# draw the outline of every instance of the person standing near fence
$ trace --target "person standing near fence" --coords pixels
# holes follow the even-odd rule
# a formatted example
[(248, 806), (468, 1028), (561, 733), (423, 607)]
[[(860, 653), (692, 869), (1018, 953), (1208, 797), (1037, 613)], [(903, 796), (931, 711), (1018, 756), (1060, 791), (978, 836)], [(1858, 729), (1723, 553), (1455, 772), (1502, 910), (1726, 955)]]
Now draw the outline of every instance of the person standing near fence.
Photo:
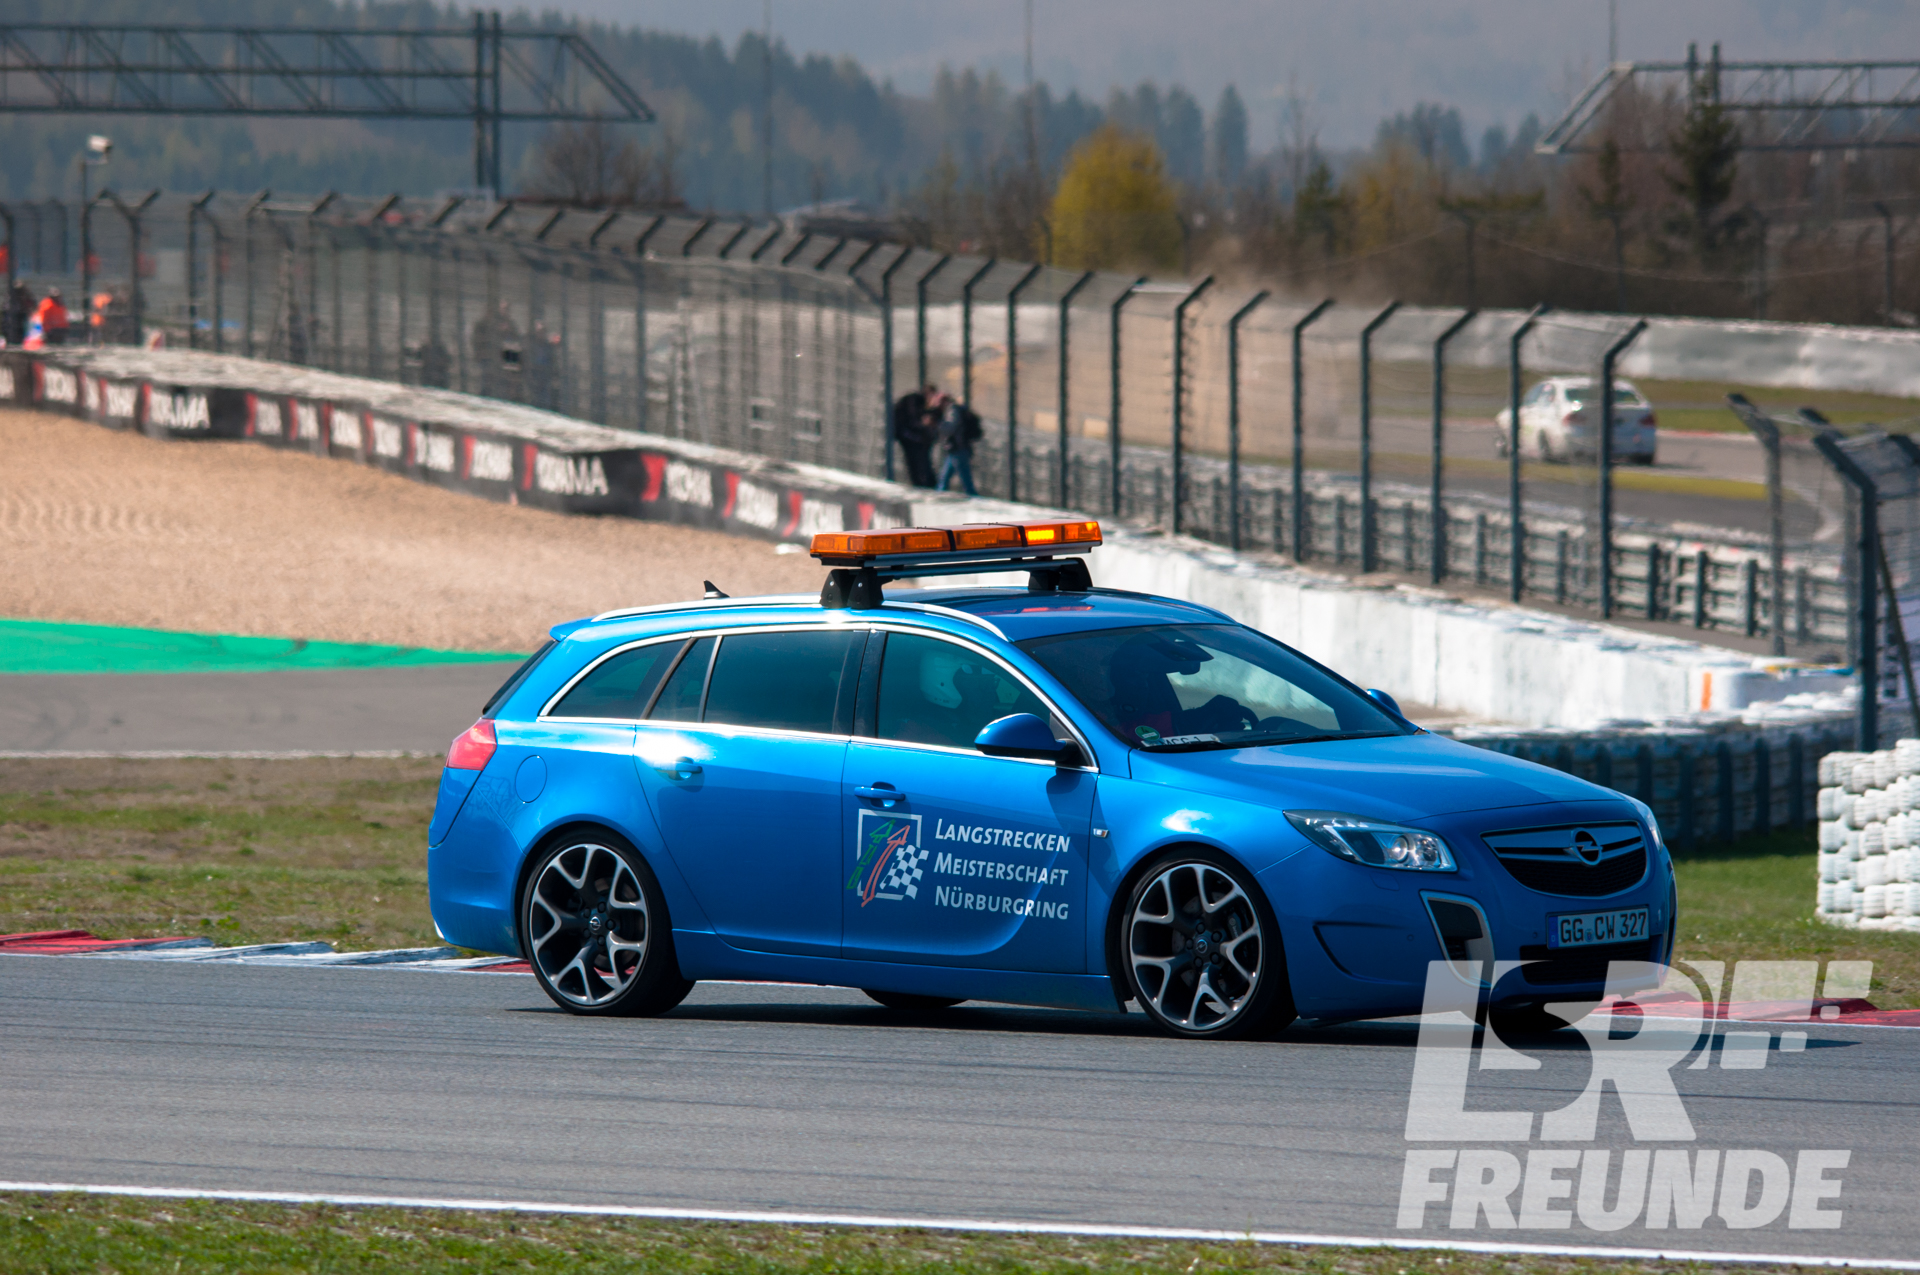
[(971, 472), (971, 455), (974, 447), (984, 434), (981, 419), (968, 405), (951, 396), (942, 396), (943, 410), (940, 415), (939, 433), (945, 456), (936, 484), (938, 490), (948, 490), (953, 479), (958, 476), (966, 495), (978, 496)]
[(64, 345), (69, 337), (70, 318), (58, 288), (51, 288), (34, 313), (34, 320), (39, 326), (42, 344), (48, 346)]
[(928, 385), (902, 396), (894, 406), (892, 424), (895, 441), (899, 444), (906, 464), (908, 481), (915, 487), (934, 487), (935, 476), (931, 456), (932, 447), (937, 435), (937, 426), (931, 414), (937, 387)]
[(5, 315), (4, 337), (7, 345), (17, 347), (24, 342), (29, 322), (35, 308), (35, 301), (25, 282), (16, 280), (9, 292)]

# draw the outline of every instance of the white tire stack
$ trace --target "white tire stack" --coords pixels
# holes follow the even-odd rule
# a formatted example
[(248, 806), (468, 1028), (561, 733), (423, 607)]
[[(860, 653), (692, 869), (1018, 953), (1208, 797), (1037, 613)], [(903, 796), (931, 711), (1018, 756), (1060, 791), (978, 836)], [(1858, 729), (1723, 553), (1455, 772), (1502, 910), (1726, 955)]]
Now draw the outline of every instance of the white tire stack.
[(1819, 761), (1817, 915), (1830, 923), (1847, 926), (1920, 930), (1920, 739), (1910, 739), (1874, 753), (1830, 753)]

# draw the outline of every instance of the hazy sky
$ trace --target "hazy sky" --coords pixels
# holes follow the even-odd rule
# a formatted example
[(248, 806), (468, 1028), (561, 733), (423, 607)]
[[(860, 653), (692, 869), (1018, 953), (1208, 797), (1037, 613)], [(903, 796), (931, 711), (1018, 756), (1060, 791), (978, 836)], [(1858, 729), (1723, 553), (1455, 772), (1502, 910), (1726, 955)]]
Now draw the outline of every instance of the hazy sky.
[[(1336, 147), (1369, 141), (1378, 119), (1425, 99), (1460, 107), (1473, 137), (1489, 123), (1513, 124), (1531, 110), (1548, 119), (1606, 62), (1608, 48), (1608, 3), (1594, 0), (1034, 0), (1035, 72), (1061, 92), (1070, 86), (1101, 100), (1111, 85), (1148, 79), (1185, 83), (1209, 110), (1224, 85), (1234, 82), (1248, 101), (1257, 148), (1272, 145), (1287, 85), (1295, 82), (1320, 119), (1322, 142)], [(1688, 41), (1721, 42), (1727, 59), (1912, 57), (1920, 48), (1920, 4), (1907, 0), (1617, 0), (1620, 58), (1644, 60), (1683, 60)], [(796, 51), (850, 55), (907, 91), (924, 92), (940, 63), (994, 69), (1017, 84), (1022, 74), (1023, 0), (773, 0), (774, 33)], [(733, 39), (763, 21), (763, 0), (543, 0), (543, 6), (632, 25)]]

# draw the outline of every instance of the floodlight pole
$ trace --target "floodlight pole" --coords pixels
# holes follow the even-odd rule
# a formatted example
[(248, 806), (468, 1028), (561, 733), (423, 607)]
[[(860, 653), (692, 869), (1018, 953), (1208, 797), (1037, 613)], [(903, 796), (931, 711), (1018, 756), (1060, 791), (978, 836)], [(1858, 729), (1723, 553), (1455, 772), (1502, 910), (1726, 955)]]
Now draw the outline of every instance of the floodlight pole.
[(1517, 603), (1522, 599), (1526, 576), (1525, 535), (1522, 501), (1522, 466), (1520, 448), (1521, 433), (1520, 424), (1522, 389), (1521, 347), (1524, 340), (1551, 307), (1541, 303), (1527, 314), (1521, 323), (1510, 335), (1508, 369), (1509, 411), (1508, 483), (1510, 600)]
[(1599, 585), (1601, 617), (1608, 620), (1612, 613), (1613, 490), (1612, 483), (1614, 406), (1613, 401), (1614, 371), (1616, 360), (1648, 327), (1647, 320), (1639, 319), (1604, 352), (1601, 370), (1601, 431), (1599, 447)]
[(1236, 554), (1241, 550), (1240, 506), (1240, 464), (1241, 440), (1240, 425), (1239, 326), (1246, 316), (1266, 300), (1271, 293), (1262, 289), (1230, 316), (1227, 324), (1228, 346), (1229, 498), (1229, 545)]
[(1363, 327), (1360, 336), (1359, 357), (1360, 405), (1359, 421), (1360, 441), (1359, 467), (1361, 534), (1361, 572), (1371, 573), (1376, 567), (1376, 532), (1372, 494), (1371, 342), (1374, 333), (1387, 322), (1403, 303), (1396, 300), (1391, 302)]
[(1444, 488), (1445, 349), (1449, 341), (1477, 316), (1477, 310), (1470, 308), (1435, 338), (1432, 356), (1432, 405), (1430, 483), (1430, 581), (1436, 585), (1442, 582), (1447, 572), (1447, 518), (1443, 502)]
[(1291, 469), (1291, 520), (1292, 554), (1296, 562), (1305, 561), (1305, 537), (1307, 525), (1304, 484), (1304, 392), (1303, 339), (1305, 330), (1334, 305), (1334, 298), (1325, 298), (1310, 310), (1291, 328), (1291, 406), (1292, 410)]

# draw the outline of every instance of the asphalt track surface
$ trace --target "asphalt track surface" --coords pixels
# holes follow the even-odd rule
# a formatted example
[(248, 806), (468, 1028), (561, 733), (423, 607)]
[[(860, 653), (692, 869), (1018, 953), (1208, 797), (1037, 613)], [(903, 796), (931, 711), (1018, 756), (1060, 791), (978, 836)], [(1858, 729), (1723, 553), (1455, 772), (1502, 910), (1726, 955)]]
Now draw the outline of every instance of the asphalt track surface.
[(501, 662), (376, 669), (299, 670), (251, 673), (0, 675), (0, 751), (396, 751), (443, 752), (452, 738), (472, 723), (491, 692), (513, 671), (514, 663)]
[[(1772, 1055), (1762, 1071), (1674, 1070), (1701, 1148), (1848, 1149), (1841, 1230), (1729, 1229), (1716, 1219), (1700, 1230), (1449, 1230), (1438, 1208), (1423, 1231), (1395, 1230), (1416, 1027), (1400, 1022), (1293, 1031), (1277, 1043), (1199, 1045), (1157, 1037), (1141, 1018), (974, 1005), (911, 1024), (844, 990), (707, 984), (667, 1018), (587, 1021), (557, 1012), (527, 976), (192, 966), (22, 955), (0, 967), (0, 1178), (13, 1181), (1042, 1222), (1887, 1258), (1920, 1255), (1920, 1223), (1914, 1209), (1920, 1032), (1816, 1025), (1805, 1053)], [(1541, 1070), (1496, 1073), (1492, 1104), (1560, 1108), (1586, 1085), (1587, 1048), (1575, 1037), (1534, 1048)], [(1599, 1147), (1631, 1145), (1612, 1098), (1603, 1103)]]

